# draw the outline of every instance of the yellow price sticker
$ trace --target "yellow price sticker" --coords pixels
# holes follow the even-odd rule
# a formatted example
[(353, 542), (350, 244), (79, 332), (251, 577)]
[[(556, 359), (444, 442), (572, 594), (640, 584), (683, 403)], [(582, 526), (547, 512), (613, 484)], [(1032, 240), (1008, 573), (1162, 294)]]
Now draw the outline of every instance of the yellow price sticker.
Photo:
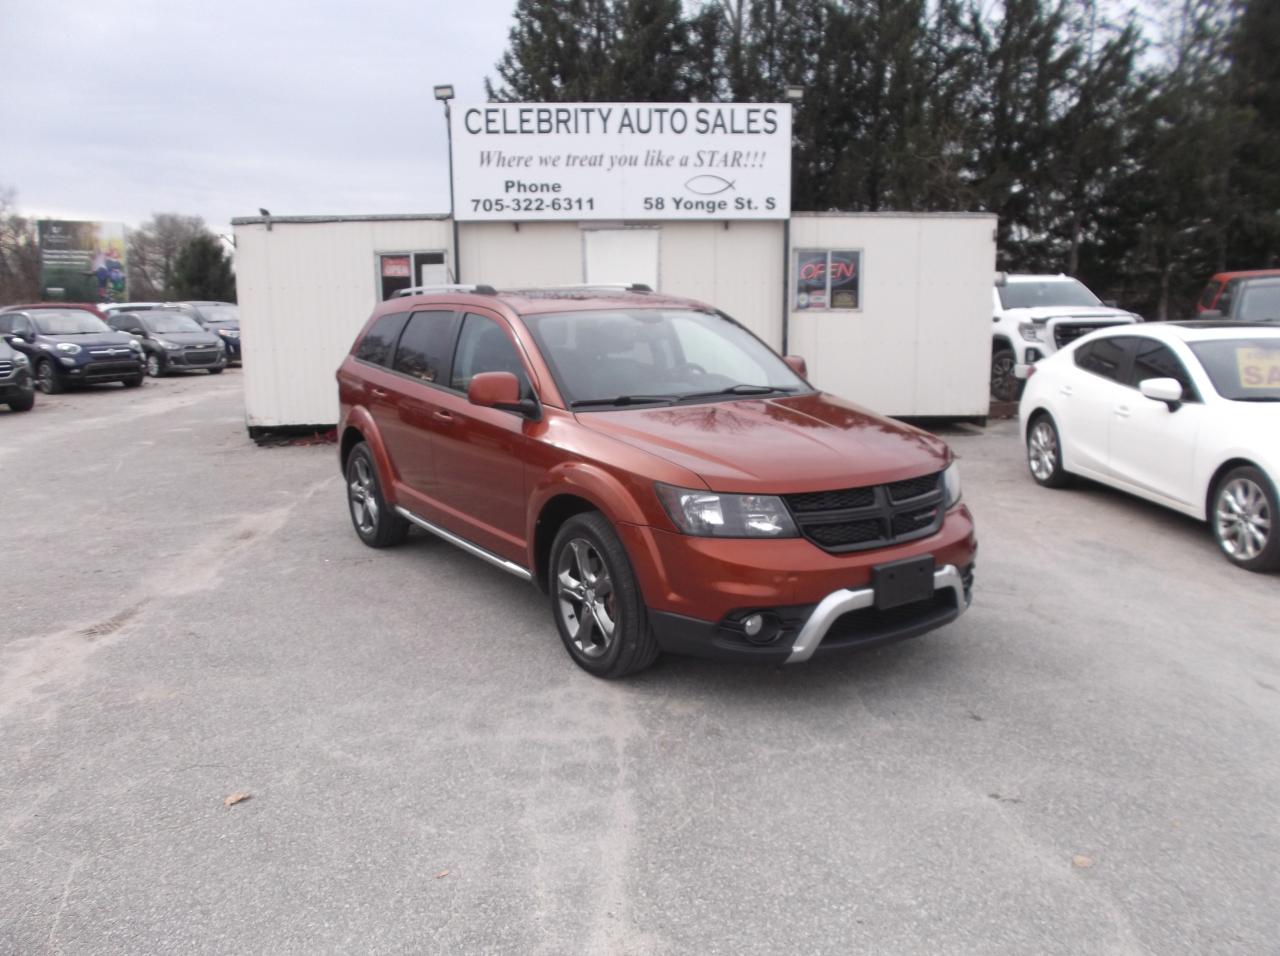
[(1248, 348), (1237, 348), (1236, 353), (1240, 384), (1242, 388), (1254, 388), (1269, 389), (1280, 388), (1280, 349)]

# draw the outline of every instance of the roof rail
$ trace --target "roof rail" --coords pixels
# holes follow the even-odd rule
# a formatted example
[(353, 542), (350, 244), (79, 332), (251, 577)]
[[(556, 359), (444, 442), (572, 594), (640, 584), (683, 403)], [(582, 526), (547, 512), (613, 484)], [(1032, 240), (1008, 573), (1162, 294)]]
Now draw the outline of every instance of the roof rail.
[(646, 283), (589, 283), (558, 285), (549, 288), (561, 289), (604, 290), (615, 290), (642, 293), (650, 293), (654, 290)]
[(440, 284), (442, 285), (414, 286), (398, 290), (394, 293), (392, 297), (402, 297), (412, 295), (437, 292), (465, 292), (483, 295), (493, 295), (497, 292), (492, 286), (485, 284)]

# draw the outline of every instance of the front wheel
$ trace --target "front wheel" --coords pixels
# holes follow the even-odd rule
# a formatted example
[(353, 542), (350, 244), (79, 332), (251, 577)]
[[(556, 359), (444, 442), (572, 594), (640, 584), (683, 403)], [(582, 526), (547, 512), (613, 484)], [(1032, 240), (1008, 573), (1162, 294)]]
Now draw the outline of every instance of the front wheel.
[(34, 407), (35, 399), (35, 394), (33, 390), (8, 401), (8, 405), (11, 411), (16, 412), (22, 412), (29, 411)]
[(160, 377), (165, 374), (165, 365), (162, 359), (155, 353), (148, 353), (146, 360), (146, 375), (153, 377)]
[(1047, 413), (1042, 412), (1032, 420), (1027, 436), (1027, 459), (1029, 469), (1035, 481), (1044, 487), (1057, 488), (1065, 486), (1069, 480), (1069, 475), (1062, 467), (1062, 450), (1058, 431), (1052, 417)]
[(658, 657), (658, 646), (650, 627), (645, 606), (623, 545), (609, 521), (598, 512), (588, 512), (571, 517), (560, 529), (552, 545), (549, 567), (549, 589), (553, 615), (562, 640), (574, 662), (593, 676), (618, 679), (646, 668)]
[(45, 358), (37, 364), (35, 387), (46, 394), (58, 394), (64, 391), (64, 386), (52, 362)]
[(124, 387), (129, 388), (137, 388), (143, 385), (144, 375), (140, 373), (134, 376), (131, 376), (122, 380)]
[(1224, 475), (1214, 490), (1211, 518), (1216, 539), (1220, 548), (1230, 562), (1247, 570), (1261, 572), (1280, 569), (1280, 535), (1275, 533), (1274, 523), (1279, 512), (1275, 487), (1261, 470), (1252, 466), (1241, 466)]
[(990, 395), (998, 401), (1016, 401), (1020, 397), (1023, 384), (1015, 375), (1016, 355), (1011, 349), (1001, 348), (993, 352), (990, 383)]
[(380, 488), (377, 472), (371, 450), (366, 443), (360, 442), (353, 449), (348, 459), (346, 469), (349, 508), (354, 528), (362, 542), (377, 549), (403, 543), (410, 529), (407, 520), (393, 510), (387, 502)]

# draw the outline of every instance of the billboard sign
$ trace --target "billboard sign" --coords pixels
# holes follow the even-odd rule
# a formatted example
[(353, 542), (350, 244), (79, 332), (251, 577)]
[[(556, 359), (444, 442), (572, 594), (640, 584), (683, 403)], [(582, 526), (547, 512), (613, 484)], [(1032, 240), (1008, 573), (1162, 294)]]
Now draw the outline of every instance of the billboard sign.
[(454, 107), (451, 111), (455, 215), (459, 221), (747, 219), (786, 219), (790, 216), (791, 112), (790, 104), (520, 103), (489, 103)]
[(108, 303), (125, 301), (127, 297), (125, 228), (122, 223), (56, 220), (39, 220), (37, 226), (40, 250), (42, 299), (81, 302)]

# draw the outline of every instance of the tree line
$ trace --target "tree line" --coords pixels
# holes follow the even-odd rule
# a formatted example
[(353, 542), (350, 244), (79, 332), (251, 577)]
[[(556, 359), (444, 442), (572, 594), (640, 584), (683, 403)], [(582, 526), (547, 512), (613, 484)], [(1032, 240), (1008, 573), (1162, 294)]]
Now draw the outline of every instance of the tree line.
[[(139, 227), (128, 231), (125, 265), (129, 298), (135, 301), (217, 300), (236, 301), (235, 277), (220, 239), (209, 230), (201, 217), (171, 213), (157, 213)], [(41, 263), (36, 221), (17, 212), (15, 191), (0, 188), (0, 304), (41, 301)]]
[(1207, 276), (1222, 269), (1280, 265), (1280, 4), (1272, 0), (1166, 0), (1123, 13), (1092, 0), (722, 0), (691, 5), (680, 0), (518, 0), (508, 46), (487, 86), (490, 99), (506, 101), (782, 101), (790, 85), (804, 90), (794, 115), (792, 207), (798, 210), (990, 211), (998, 215), (998, 268), (1014, 271), (1065, 271), (1149, 318), (1185, 317)]

